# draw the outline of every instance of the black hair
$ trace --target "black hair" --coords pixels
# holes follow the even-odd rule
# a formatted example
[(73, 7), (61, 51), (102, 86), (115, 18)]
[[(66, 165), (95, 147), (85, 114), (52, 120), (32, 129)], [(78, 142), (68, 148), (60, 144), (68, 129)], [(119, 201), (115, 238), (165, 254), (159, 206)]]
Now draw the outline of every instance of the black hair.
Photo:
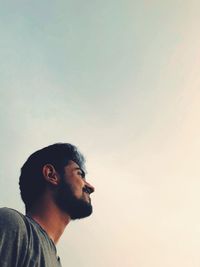
[(64, 173), (64, 168), (71, 159), (78, 164), (81, 169), (84, 169), (84, 165), (85, 161), (84, 156), (78, 151), (77, 147), (71, 144), (67, 143), (57, 143), (52, 145), (45, 147), (31, 154), (27, 160), (24, 164), (21, 169), (21, 174), (19, 178), (19, 185), (20, 189), (21, 197), (25, 205), (26, 212), (30, 210), (37, 199), (44, 193), (47, 183), (43, 176), (42, 169), (45, 164), (52, 164), (57, 172), (61, 175)]

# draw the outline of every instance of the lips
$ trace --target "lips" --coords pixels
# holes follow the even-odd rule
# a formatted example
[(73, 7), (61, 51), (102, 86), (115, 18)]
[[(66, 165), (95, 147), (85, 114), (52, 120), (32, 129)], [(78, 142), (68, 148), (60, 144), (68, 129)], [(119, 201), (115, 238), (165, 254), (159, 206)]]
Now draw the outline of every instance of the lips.
[(87, 188), (83, 188), (83, 192), (87, 195), (87, 198), (90, 204), (91, 201), (90, 194), (90, 190)]

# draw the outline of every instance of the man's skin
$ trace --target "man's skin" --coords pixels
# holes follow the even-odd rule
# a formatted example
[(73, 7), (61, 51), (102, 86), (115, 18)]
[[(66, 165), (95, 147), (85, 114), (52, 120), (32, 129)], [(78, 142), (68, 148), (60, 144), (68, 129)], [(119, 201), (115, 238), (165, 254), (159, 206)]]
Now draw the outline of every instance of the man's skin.
[[(49, 185), (42, 196), (35, 204), (31, 210), (26, 214), (31, 217), (44, 229), (55, 244), (56, 244), (67, 226), (71, 219), (68, 213), (60, 209), (55, 202), (55, 194), (56, 188), (60, 185), (61, 181), (61, 177), (57, 171), (55, 170), (54, 166), (50, 164), (43, 165), (43, 177)], [(73, 192), (77, 199), (82, 199), (85, 201), (90, 203), (90, 193), (94, 192), (94, 187), (86, 181), (84, 171), (80, 169), (78, 165), (74, 161), (70, 160), (68, 165), (64, 167), (64, 180), (70, 184)], [(86, 186), (89, 189), (87, 193), (83, 190)]]

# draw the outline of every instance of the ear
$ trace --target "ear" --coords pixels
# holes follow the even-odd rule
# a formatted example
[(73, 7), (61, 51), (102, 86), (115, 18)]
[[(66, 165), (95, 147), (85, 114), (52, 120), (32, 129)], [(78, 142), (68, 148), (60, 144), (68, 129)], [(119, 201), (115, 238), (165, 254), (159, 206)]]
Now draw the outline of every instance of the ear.
[(42, 170), (44, 178), (47, 182), (55, 186), (57, 186), (59, 183), (60, 179), (59, 175), (56, 171), (53, 165), (49, 164), (45, 164), (47, 165), (44, 165)]

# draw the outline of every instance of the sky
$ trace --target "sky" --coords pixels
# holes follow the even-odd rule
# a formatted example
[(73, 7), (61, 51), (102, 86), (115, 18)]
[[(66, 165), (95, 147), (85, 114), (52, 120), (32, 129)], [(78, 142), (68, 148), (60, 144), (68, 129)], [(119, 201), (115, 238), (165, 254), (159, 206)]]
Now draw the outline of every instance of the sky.
[(18, 181), (21, 166), (33, 151), (56, 142), (70, 142), (78, 146), (87, 159), (87, 180), (97, 189), (92, 196), (94, 210), (93, 215), (88, 218), (70, 223), (67, 227), (57, 247), (63, 266), (84, 267), (200, 267), (199, 251), (200, 245), (200, 169), (199, 165), (200, 151), (200, 88), (200, 20), (199, 13), (200, 5), (198, 1), (155, 1), (106, 0), (86, 1), (43, 0), (41, 1), (8, 0), (1, 1), (0, 16), (0, 121), (1, 136), (0, 143), (1, 176), (0, 185), (1, 206), (11, 207), (24, 213), (24, 206), (19, 196)]

